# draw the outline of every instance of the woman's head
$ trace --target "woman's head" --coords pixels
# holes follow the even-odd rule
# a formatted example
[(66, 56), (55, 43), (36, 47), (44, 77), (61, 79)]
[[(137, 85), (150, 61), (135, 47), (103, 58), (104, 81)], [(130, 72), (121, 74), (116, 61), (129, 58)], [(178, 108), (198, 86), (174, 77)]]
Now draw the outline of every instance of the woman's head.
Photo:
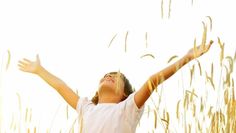
[(99, 96), (101, 97), (102, 94), (109, 94), (114, 95), (120, 98), (120, 101), (122, 101), (126, 99), (130, 94), (134, 92), (131, 85), (129, 81), (125, 76), (125, 75), (119, 72), (112, 72), (105, 74), (103, 78), (101, 79), (99, 84), (99, 88), (95, 95), (92, 99), (92, 101), (95, 105), (96, 104), (99, 102)]

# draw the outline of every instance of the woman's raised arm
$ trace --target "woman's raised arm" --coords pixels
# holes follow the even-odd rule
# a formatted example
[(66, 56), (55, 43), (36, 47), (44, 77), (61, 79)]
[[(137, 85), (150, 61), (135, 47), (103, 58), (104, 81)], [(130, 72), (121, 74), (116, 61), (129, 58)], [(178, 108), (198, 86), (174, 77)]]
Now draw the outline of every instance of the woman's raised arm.
[(18, 65), (20, 70), (26, 72), (35, 74), (39, 76), (40, 77), (57, 91), (65, 100), (69, 105), (75, 109), (76, 109), (76, 106), (79, 99), (79, 96), (65, 83), (60, 79), (49, 72), (43, 67), (42, 66), (40, 62), (40, 61), (38, 54), (35, 61), (33, 61), (26, 59), (20, 60)]
[(210, 41), (208, 45), (203, 44), (198, 46), (198, 47), (190, 49), (186, 55), (177, 61), (173, 64), (156, 73), (151, 76), (150, 77), (136, 93), (134, 97), (136, 105), (140, 108), (140, 106), (141, 108), (150, 96), (155, 88), (157, 88), (157, 86), (170, 77), (175, 73), (182, 67), (190, 61), (202, 55), (207, 52), (210, 48), (213, 42), (214, 41)]

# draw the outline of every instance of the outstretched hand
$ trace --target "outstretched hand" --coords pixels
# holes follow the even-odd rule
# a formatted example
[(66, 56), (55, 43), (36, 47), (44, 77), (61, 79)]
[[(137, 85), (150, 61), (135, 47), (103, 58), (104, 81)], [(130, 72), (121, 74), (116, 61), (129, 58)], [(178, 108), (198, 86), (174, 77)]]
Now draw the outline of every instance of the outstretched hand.
[(202, 44), (196, 47), (197, 48), (192, 48), (188, 51), (187, 55), (192, 59), (198, 58), (199, 57), (207, 52), (210, 48), (213, 43), (212, 39), (209, 43), (210, 44), (204, 45), (206, 44)]
[(29, 60), (24, 58), (24, 59), (19, 61), (18, 64), (20, 70), (26, 72), (37, 74), (39, 71), (41, 66), (39, 56), (38, 54), (36, 57), (36, 60), (34, 61)]

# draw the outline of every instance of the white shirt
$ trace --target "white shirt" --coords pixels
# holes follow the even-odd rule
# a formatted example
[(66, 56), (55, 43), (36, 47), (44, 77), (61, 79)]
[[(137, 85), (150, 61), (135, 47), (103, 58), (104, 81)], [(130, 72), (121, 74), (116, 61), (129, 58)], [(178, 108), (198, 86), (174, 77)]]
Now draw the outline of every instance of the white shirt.
[(115, 103), (100, 103), (96, 105), (93, 104), (92, 101), (88, 100), (88, 98), (80, 98), (76, 109), (79, 115), (79, 131), (83, 133), (135, 133), (136, 127), (143, 113), (144, 107), (143, 105), (140, 109), (139, 109), (135, 103), (134, 98), (134, 94), (136, 93), (132, 93), (127, 99), (117, 104)]

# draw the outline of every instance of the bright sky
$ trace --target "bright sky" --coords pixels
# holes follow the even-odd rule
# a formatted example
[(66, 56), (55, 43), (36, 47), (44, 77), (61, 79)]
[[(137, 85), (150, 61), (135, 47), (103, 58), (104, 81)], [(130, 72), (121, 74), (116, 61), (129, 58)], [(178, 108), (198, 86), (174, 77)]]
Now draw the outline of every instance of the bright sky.
[[(97, 1), (93, 0), (79, 1), (48, 0), (34, 1), (27, 0), (17, 1), (0, 1), (0, 40), (1, 70), (0, 98), (1, 104), (1, 120), (3, 129), (10, 130), (11, 120), (21, 121), (21, 130), (24, 132), (28, 127), (32, 129), (35, 124), (38, 131), (45, 132), (46, 128), (51, 128), (51, 132), (59, 132), (58, 126), (66, 133), (76, 117), (76, 113), (70, 108), (68, 122), (66, 119), (66, 104), (60, 96), (50, 87), (35, 75), (24, 73), (18, 70), (17, 65), (18, 60), (24, 58), (35, 59), (36, 54), (40, 55), (42, 65), (54, 74), (62, 79), (82, 96), (92, 97), (97, 89), (99, 79), (107, 72), (119, 70), (125, 74), (137, 90), (150, 75), (169, 65), (166, 63), (170, 57), (174, 55), (183, 56), (193, 45), (194, 37), (200, 44), (203, 29), (202, 20), (209, 26), (209, 19), (205, 16), (211, 16), (213, 22), (212, 27), (212, 31), (208, 33), (208, 40), (212, 39), (215, 42), (210, 52), (199, 59), (203, 65), (204, 70), (210, 71), (211, 62), (217, 62), (219, 59), (220, 50), (217, 43), (217, 36), (225, 43), (225, 55), (229, 55), (233, 56), (236, 48), (236, 37), (235, 39), (236, 23), (235, 14), (236, 10), (234, 0), (228, 0), (227, 2), (223, 0), (193, 0), (193, 5), (191, 5), (191, 0), (186, 1), (180, 0), (171, 2), (171, 16), (168, 20), (168, 11), (169, 1), (164, 0), (163, 6), (164, 16), (162, 20), (161, 15), (161, 0), (121, 0), (117, 1), (109, 0), (101, 0)], [(190, 63), (179, 72), (164, 83), (163, 92), (163, 106), (171, 110), (176, 108), (176, 98), (181, 97), (183, 90), (179, 89), (182, 74), (186, 82), (188, 81)], [(153, 119), (141, 119), (141, 126), (137, 130), (138, 133), (152, 131), (153, 125)], [(24, 122), (25, 116), (26, 108), (32, 108), (32, 118), (31, 122)], [(7, 60), (7, 50), (10, 50), (11, 57), (9, 70), (5, 71), (5, 67)], [(193, 82), (197, 86), (205, 85), (205, 82), (197, 79)], [(22, 115), (20, 115), (18, 99), (17, 94), (20, 94)], [(153, 54), (155, 59), (148, 57), (140, 59), (143, 54)], [(125, 54), (125, 35), (128, 30), (127, 45), (127, 51)], [(109, 48), (107, 48), (113, 36), (117, 35)], [(147, 32), (147, 49), (145, 38)], [(179, 130), (174, 127), (170, 131)], [(188, 82), (183, 84), (188, 87)], [(160, 126), (158, 130), (164, 130)]]

